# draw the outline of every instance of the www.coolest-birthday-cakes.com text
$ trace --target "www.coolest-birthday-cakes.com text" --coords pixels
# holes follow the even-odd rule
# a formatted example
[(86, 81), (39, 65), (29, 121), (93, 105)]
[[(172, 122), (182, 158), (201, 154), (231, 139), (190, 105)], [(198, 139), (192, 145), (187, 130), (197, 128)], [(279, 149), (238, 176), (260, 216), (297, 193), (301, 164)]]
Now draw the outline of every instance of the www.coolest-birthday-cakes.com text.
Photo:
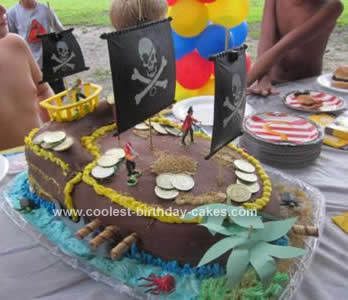
[(216, 208), (212, 209), (207, 208), (203, 210), (195, 210), (191, 211), (187, 209), (169, 208), (166, 209), (158, 208), (147, 209), (146, 211), (139, 209), (134, 211), (128, 208), (121, 208), (119, 209), (110, 207), (103, 209), (88, 209), (84, 210), (80, 209), (71, 210), (67, 209), (55, 209), (53, 212), (54, 216), (59, 217), (70, 217), (76, 215), (79, 217), (123, 217), (130, 216), (151, 217), (172, 216), (185, 218), (184, 217), (188, 214), (193, 217), (207, 217), (211, 216), (216, 217), (236, 217), (253, 216), (257, 216), (257, 210), (255, 209), (250, 210), (240, 209), (229, 210)]

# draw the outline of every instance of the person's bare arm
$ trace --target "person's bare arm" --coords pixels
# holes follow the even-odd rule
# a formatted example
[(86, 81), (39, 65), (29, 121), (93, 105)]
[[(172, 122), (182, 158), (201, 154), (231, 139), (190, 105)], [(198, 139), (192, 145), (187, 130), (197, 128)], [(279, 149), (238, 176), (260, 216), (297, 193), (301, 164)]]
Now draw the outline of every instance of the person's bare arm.
[[(260, 39), (258, 44), (258, 48), (257, 55), (259, 58), (265, 52), (274, 46), (278, 42), (277, 31), (276, 8), (276, 0), (266, 0), (263, 13), (263, 17), (261, 27), (261, 32)], [(267, 72), (261, 77), (257, 79), (257, 83), (248, 89), (248, 93), (257, 95), (266, 96), (272, 94), (276, 94), (279, 92), (272, 87), (270, 78)]]
[(266, 51), (275, 45), (277, 41), (277, 31), (276, 8), (276, 0), (266, 0), (263, 13), (263, 17), (261, 27), (261, 32), (260, 39), (258, 44), (258, 48), (257, 55), (259, 57)]
[(42, 79), (42, 74), (39, 67), (34, 58), (29, 48), (25, 42), (24, 39), (21, 44), (25, 52), (26, 57), (27, 55), (33, 82), (35, 83), (37, 90), (37, 103), (39, 114), (40, 117), (43, 122), (45, 122), (49, 121), (49, 116), (46, 109), (42, 108), (39, 104), (41, 101), (53, 96), (54, 94), (50, 87), (47, 83), (44, 83), (40, 84), (40, 83)]
[(248, 75), (247, 84), (249, 86), (268, 72), (269, 72), (273, 65), (280, 61), (285, 56), (287, 51), (307, 43), (330, 28), (335, 25), (337, 19), (343, 11), (343, 5), (340, 0), (329, 0), (327, 4), (320, 9), (315, 15), (302, 25), (290, 32), (271, 48), (263, 53), (256, 64), (252, 68)]

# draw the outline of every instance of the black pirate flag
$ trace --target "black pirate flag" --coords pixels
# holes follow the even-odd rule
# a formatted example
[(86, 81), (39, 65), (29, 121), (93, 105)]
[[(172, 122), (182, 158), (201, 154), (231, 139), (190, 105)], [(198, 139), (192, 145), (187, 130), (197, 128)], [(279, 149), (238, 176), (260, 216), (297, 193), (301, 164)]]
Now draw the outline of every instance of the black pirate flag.
[(246, 58), (245, 54), (246, 46), (240, 48), (226, 51), (219, 54), (211, 58), (215, 63), (215, 97), (213, 133), (210, 153), (206, 159), (210, 158), (218, 151), (238, 136), (241, 135), (242, 125), (244, 116), (246, 99)]
[(109, 51), (113, 82), (116, 111), (116, 117), (119, 134), (152, 116), (173, 103), (175, 91), (175, 77), (176, 79), (174, 52), (170, 26), (170, 19), (158, 21), (144, 24), (134, 27), (107, 34), (102, 34), (102, 39), (107, 39)]
[(49, 82), (56, 79), (60, 79), (67, 76), (75, 74), (82, 71), (88, 70), (85, 64), (82, 52), (78, 43), (72, 33), (73, 29), (69, 29), (58, 33), (51, 33), (39, 36), (42, 41), (43, 49), (43, 82)]

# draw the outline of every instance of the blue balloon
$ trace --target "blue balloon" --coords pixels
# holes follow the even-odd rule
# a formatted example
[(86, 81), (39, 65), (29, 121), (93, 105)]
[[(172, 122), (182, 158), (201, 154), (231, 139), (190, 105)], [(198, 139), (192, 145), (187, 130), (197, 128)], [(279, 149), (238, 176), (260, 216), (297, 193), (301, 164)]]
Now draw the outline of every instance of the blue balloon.
[[(213, 24), (210, 24), (199, 37), (196, 47), (201, 56), (207, 59), (210, 56), (218, 53), (225, 50), (226, 29), (222, 26)], [(229, 31), (229, 40), (228, 47), (230, 48), (234, 47), (233, 36)]]
[(248, 25), (247, 21), (245, 21), (241, 23), (241, 24), (230, 29), (230, 31), (232, 34), (233, 35), (234, 47), (238, 47), (242, 45), (245, 41), (247, 37), (248, 33)]
[(182, 37), (172, 30), (172, 34), (174, 45), (175, 52), (175, 56), (176, 60), (178, 60), (187, 54), (191, 52), (196, 48), (196, 44), (199, 36), (191, 37), (190, 38)]

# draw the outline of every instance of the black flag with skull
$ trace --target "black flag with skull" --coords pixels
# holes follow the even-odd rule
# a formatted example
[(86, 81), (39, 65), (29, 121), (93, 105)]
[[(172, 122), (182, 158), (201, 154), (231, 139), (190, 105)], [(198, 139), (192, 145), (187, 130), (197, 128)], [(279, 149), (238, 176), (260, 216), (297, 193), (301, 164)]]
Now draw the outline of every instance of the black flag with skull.
[(214, 117), (213, 133), (210, 153), (205, 159), (209, 159), (217, 152), (241, 134), (246, 102), (246, 55), (245, 57), (246, 46), (241, 47), (241, 48), (225, 51), (210, 58), (215, 62), (215, 94)]
[(170, 18), (165, 20), (157, 21), (148, 23), (107, 34), (102, 35), (102, 39), (107, 39), (109, 51), (113, 82), (116, 111), (116, 118), (119, 134), (129, 129), (164, 109), (173, 103), (174, 99), (176, 78), (174, 52), (170, 26)]
[(49, 82), (56, 79), (59, 79), (90, 69), (86, 67), (81, 49), (76, 39), (72, 33), (73, 29), (69, 29), (58, 33), (51, 33), (39, 36), (42, 41), (43, 51), (43, 78), (42, 82)]

